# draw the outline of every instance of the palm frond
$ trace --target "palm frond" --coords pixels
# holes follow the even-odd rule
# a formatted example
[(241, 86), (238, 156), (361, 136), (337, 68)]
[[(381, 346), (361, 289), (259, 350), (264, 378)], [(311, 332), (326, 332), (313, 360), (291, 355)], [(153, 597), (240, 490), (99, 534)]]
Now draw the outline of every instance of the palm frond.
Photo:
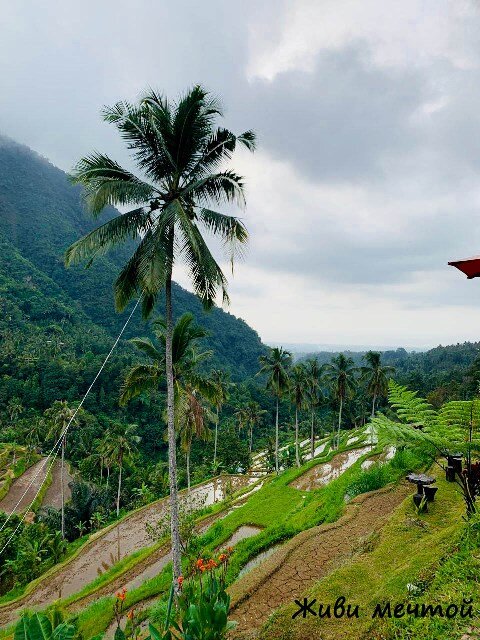
[(219, 204), (231, 203), (235, 203), (243, 208), (245, 204), (244, 185), (243, 178), (235, 172), (230, 169), (225, 171), (211, 174), (204, 178), (190, 182), (182, 191), (182, 196), (194, 198), (198, 202), (207, 205), (211, 202)]
[(94, 215), (98, 215), (106, 205), (123, 206), (134, 204), (146, 203), (159, 194), (153, 186), (140, 179), (104, 154), (94, 153), (81, 159), (74, 168), (71, 179), (74, 183), (83, 185), (88, 206)]
[(132, 399), (142, 393), (156, 391), (160, 382), (164, 376), (164, 372), (157, 365), (145, 364), (133, 366), (128, 372), (126, 376), (120, 392), (120, 405), (124, 406)]
[(229, 300), (227, 292), (227, 281), (220, 267), (215, 260), (197, 227), (189, 218), (180, 203), (177, 201), (178, 220), (180, 232), (183, 237), (182, 253), (190, 273), (195, 293), (201, 300), (206, 309), (211, 308), (215, 303), (218, 290), (221, 290), (223, 303), (228, 304)]
[(162, 363), (164, 362), (164, 356), (152, 343), (150, 339), (146, 338), (134, 338), (129, 341), (135, 345), (137, 349), (138, 349), (155, 361)]
[(201, 86), (197, 85), (181, 97), (176, 107), (173, 122), (173, 135), (176, 142), (176, 165), (180, 172), (188, 172), (195, 163), (198, 152), (203, 149), (211, 134), (214, 118), (222, 114), (219, 103), (212, 97)]
[(163, 132), (159, 132), (157, 127), (153, 126), (150, 108), (142, 101), (138, 107), (123, 100), (110, 107), (105, 107), (102, 113), (105, 121), (114, 124), (127, 144), (127, 148), (133, 151), (133, 156), (140, 168), (144, 171), (146, 175), (158, 181), (162, 181), (177, 169), (172, 164), (172, 158), (167, 152), (167, 146), (163, 137)]
[(233, 266), (234, 260), (243, 256), (244, 248), (248, 241), (248, 233), (246, 228), (242, 221), (235, 217), (222, 214), (207, 208), (201, 208), (198, 213), (198, 217), (208, 230), (213, 234), (221, 237), (225, 248), (229, 255), (229, 259), (233, 270)]
[(127, 213), (119, 215), (97, 228), (78, 240), (69, 247), (65, 254), (65, 261), (67, 266), (87, 260), (89, 266), (94, 258), (105, 253), (111, 248), (129, 238), (135, 239), (147, 232), (151, 225), (151, 220), (149, 214), (145, 212), (143, 208), (139, 208)]

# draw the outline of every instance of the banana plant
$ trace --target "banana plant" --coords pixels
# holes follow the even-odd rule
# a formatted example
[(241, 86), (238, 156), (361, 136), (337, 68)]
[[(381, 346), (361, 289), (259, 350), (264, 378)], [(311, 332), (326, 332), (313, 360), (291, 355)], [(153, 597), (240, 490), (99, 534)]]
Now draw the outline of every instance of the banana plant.
[(25, 614), (18, 623), (15, 629), (14, 636), (14, 640), (73, 640), (76, 633), (75, 626), (64, 622), (60, 613), (55, 610), (51, 617), (39, 613), (35, 613), (31, 615)]

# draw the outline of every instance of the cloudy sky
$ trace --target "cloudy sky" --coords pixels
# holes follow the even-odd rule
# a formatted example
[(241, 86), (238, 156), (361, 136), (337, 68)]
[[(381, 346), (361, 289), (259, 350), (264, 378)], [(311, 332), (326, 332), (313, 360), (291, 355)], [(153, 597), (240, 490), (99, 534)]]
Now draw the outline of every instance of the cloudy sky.
[[(120, 99), (134, 99), (150, 85), (173, 97), (193, 83), (202, 83), (222, 97), (228, 127), (238, 131), (253, 127), (260, 138), (257, 153), (239, 155), (234, 162), (246, 178), (248, 205), (242, 215), (252, 236), (249, 250), (231, 282), (231, 312), (246, 319), (269, 342), (364, 344), (421, 347), (480, 338), (480, 281), (468, 281), (446, 261), (480, 252), (480, 3), (457, 0), (243, 0), (242, 4), (217, 0), (56, 1), (0, 0), (0, 131), (42, 153), (62, 169), (69, 170), (78, 158), (96, 148), (124, 161), (126, 156), (114, 130), (100, 120), (99, 109)], [(176, 279), (188, 284), (180, 268)]]

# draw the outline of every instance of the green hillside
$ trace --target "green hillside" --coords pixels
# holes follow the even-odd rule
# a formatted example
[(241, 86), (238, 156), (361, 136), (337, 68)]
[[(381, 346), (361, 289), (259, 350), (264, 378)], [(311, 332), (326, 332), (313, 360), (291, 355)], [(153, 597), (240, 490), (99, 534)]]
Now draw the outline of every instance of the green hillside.
[[(104, 350), (106, 337), (115, 335), (123, 324), (125, 316), (114, 313), (111, 284), (129, 252), (129, 247), (122, 248), (99, 260), (88, 270), (82, 268), (64, 269), (63, 254), (66, 247), (91, 229), (95, 223), (88, 216), (82, 204), (81, 190), (71, 185), (66, 174), (29, 149), (5, 138), (0, 138), (0, 236), (2, 244), (2, 258), (0, 264), (2, 287), (8, 289), (8, 300), (1, 303), (16, 307), (15, 320), (8, 328), (15, 331), (21, 324), (40, 323), (45, 329), (50, 322), (62, 322), (64, 333), (70, 333), (70, 327), (80, 323), (88, 328), (90, 348), (94, 350)], [(205, 346), (215, 350), (213, 365), (230, 370), (235, 378), (239, 379), (253, 375), (257, 371), (258, 359), (264, 348), (256, 332), (243, 321), (217, 308), (208, 314), (204, 313), (197, 298), (177, 285), (174, 291), (175, 310), (178, 315), (190, 310), (213, 337), (205, 341)], [(147, 330), (139, 315), (131, 321), (126, 337), (145, 334)], [(115, 209), (105, 212), (105, 219), (115, 214)]]

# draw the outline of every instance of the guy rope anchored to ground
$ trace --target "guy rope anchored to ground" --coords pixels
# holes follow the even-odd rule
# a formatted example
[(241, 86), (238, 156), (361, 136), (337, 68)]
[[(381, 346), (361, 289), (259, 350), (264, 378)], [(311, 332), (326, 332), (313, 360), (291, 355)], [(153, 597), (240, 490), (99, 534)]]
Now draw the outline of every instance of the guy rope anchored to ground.
[(31, 480), (29, 484), (11, 512), (0, 527), (0, 533), (3, 531), (21, 503), (30, 488), (51, 458), (48, 470), (33, 499), (25, 511), (18, 524), (4, 545), (0, 550), (0, 558), (7, 548), (26, 518), (27, 514), (31, 509), (37, 498), (55, 461), (61, 446), (62, 441), (67, 434), (70, 426), (89, 394), (102, 372), (123, 334), (128, 324), (135, 312), (142, 298), (142, 294), (137, 301), (102, 364), (75, 411), (50, 452)]

